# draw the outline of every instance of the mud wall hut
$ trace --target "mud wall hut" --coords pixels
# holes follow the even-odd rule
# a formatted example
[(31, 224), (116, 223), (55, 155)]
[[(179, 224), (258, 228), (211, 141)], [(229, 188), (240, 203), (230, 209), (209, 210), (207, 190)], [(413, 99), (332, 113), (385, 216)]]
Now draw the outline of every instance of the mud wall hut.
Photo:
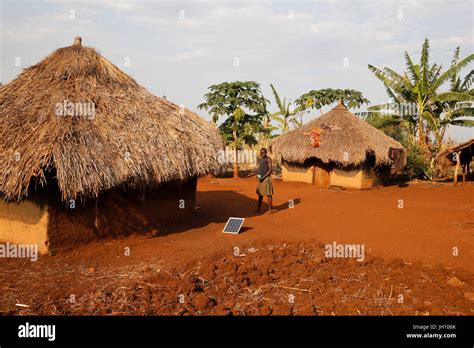
[(223, 147), (222, 139), (214, 127), (194, 113), (171, 102), (155, 96), (92, 48), (82, 46), (82, 39), (76, 38), (72, 46), (59, 48), (39, 63), (24, 70), (17, 78), (0, 88), (0, 240), (21, 244), (38, 244), (40, 251), (44, 253), (72, 247), (99, 238), (123, 236), (133, 233), (157, 233), (163, 229), (188, 222), (194, 209), (197, 177), (219, 170), (218, 153)]
[(271, 144), (272, 152), (282, 165), (282, 181), (296, 181), (308, 183), (321, 188), (332, 186), (357, 189), (366, 189), (388, 181), (391, 175), (401, 171), (405, 165), (406, 161), (405, 150), (401, 144), (351, 113), (347, 109), (343, 104), (339, 103), (336, 107), (320, 117), (292, 131), (277, 137)]

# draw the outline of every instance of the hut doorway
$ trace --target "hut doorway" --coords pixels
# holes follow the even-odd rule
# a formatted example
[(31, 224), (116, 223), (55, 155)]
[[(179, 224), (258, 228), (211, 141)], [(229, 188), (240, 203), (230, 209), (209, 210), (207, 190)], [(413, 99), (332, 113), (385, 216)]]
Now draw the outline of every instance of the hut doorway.
[(318, 188), (326, 188), (330, 186), (330, 176), (331, 168), (320, 160), (318, 159), (310, 159), (308, 164), (312, 166), (314, 168), (313, 177), (313, 185), (317, 187)]

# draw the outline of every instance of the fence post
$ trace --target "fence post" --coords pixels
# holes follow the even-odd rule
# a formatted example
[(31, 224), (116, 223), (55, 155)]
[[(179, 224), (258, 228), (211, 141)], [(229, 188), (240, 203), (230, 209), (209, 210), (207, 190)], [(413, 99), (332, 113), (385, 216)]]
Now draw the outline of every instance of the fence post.
[(456, 164), (454, 174), (454, 185), (457, 185), (458, 179), (458, 173), (460, 166), (460, 152), (457, 152), (456, 155)]

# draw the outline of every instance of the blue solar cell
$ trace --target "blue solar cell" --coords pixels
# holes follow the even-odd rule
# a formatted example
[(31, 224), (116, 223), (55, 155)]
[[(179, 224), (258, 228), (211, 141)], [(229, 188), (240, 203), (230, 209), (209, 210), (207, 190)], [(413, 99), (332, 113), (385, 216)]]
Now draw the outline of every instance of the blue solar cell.
[(224, 233), (227, 233), (238, 234), (245, 220), (246, 219), (242, 218), (230, 217), (227, 222), (223, 230)]

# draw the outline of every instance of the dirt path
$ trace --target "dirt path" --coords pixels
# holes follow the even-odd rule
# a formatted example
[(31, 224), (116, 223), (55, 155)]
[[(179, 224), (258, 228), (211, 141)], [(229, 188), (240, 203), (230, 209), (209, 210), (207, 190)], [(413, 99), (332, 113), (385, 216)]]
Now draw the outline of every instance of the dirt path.
[[(412, 183), (406, 187), (395, 186), (365, 191), (339, 190), (318, 190), (307, 184), (275, 182), (275, 205), (279, 211), (271, 215), (255, 214), (255, 179), (201, 179), (198, 186), (197, 213), (191, 226), (154, 238), (138, 236), (125, 239), (95, 243), (67, 253), (60, 257), (88, 260), (98, 267), (103, 263), (141, 261), (157, 257), (173, 263), (188, 262), (216, 251), (227, 250), (242, 244), (250, 245), (255, 242), (303, 241), (309, 239), (315, 239), (325, 243), (349, 243), (364, 244), (366, 252), (389, 258), (401, 258), (406, 261), (460, 267), (474, 272), (474, 184), (455, 187), (449, 184)], [(229, 216), (246, 217), (243, 232), (237, 236), (220, 233)], [(132, 255), (128, 259), (122, 256), (124, 247), (131, 247)], [(458, 248), (458, 256), (453, 256), (453, 248)], [(291, 199), (295, 207), (289, 208)]]
[[(395, 186), (365, 191), (317, 189), (307, 184), (275, 182), (275, 201), (278, 211), (273, 214), (255, 214), (255, 179), (205, 179), (199, 181), (197, 199), (198, 209), (191, 225), (156, 237), (134, 236), (125, 239), (101, 241), (50, 257), (42, 257), (39, 263), (60, 263), (67, 262), (83, 264), (88, 267), (119, 266), (159, 259), (172, 264), (188, 262), (216, 252), (230, 250), (236, 246), (261, 242), (302, 241), (310, 239), (319, 240), (324, 243), (349, 243), (364, 244), (366, 252), (389, 258), (401, 258), (407, 262), (418, 262), (463, 268), (474, 272), (474, 192), (474, 183), (455, 187), (449, 184), (411, 183), (406, 187)], [(240, 235), (223, 234), (222, 229), (229, 216), (246, 217), (244, 228)], [(124, 247), (130, 248), (131, 256), (124, 256)], [(459, 256), (453, 256), (453, 247), (459, 248)], [(294, 207), (290, 208), (289, 200), (293, 201)]]
[[(474, 185), (456, 186), (445, 184), (413, 183), (406, 187), (395, 186), (365, 191), (351, 191), (318, 190), (306, 184), (277, 182), (275, 200), (280, 211), (270, 216), (248, 216), (255, 204), (254, 188), (255, 182), (250, 179), (236, 181), (231, 180), (201, 181), (199, 185), (199, 197), (198, 204), (202, 206), (205, 214), (221, 213), (223, 220), (228, 216), (239, 216), (248, 217), (244, 225), (249, 229), (237, 237), (218, 235), (222, 225), (198, 231), (201, 244), (211, 239), (211, 244), (239, 240), (249, 241), (266, 239), (275, 240), (302, 240), (313, 238), (326, 242), (351, 243), (364, 244), (367, 250), (384, 257), (399, 257), (405, 260), (429, 263), (437, 263), (474, 270), (474, 198)], [(459, 248), (459, 256), (453, 256), (453, 247)], [(290, 199), (296, 203), (293, 209), (288, 208)]]

